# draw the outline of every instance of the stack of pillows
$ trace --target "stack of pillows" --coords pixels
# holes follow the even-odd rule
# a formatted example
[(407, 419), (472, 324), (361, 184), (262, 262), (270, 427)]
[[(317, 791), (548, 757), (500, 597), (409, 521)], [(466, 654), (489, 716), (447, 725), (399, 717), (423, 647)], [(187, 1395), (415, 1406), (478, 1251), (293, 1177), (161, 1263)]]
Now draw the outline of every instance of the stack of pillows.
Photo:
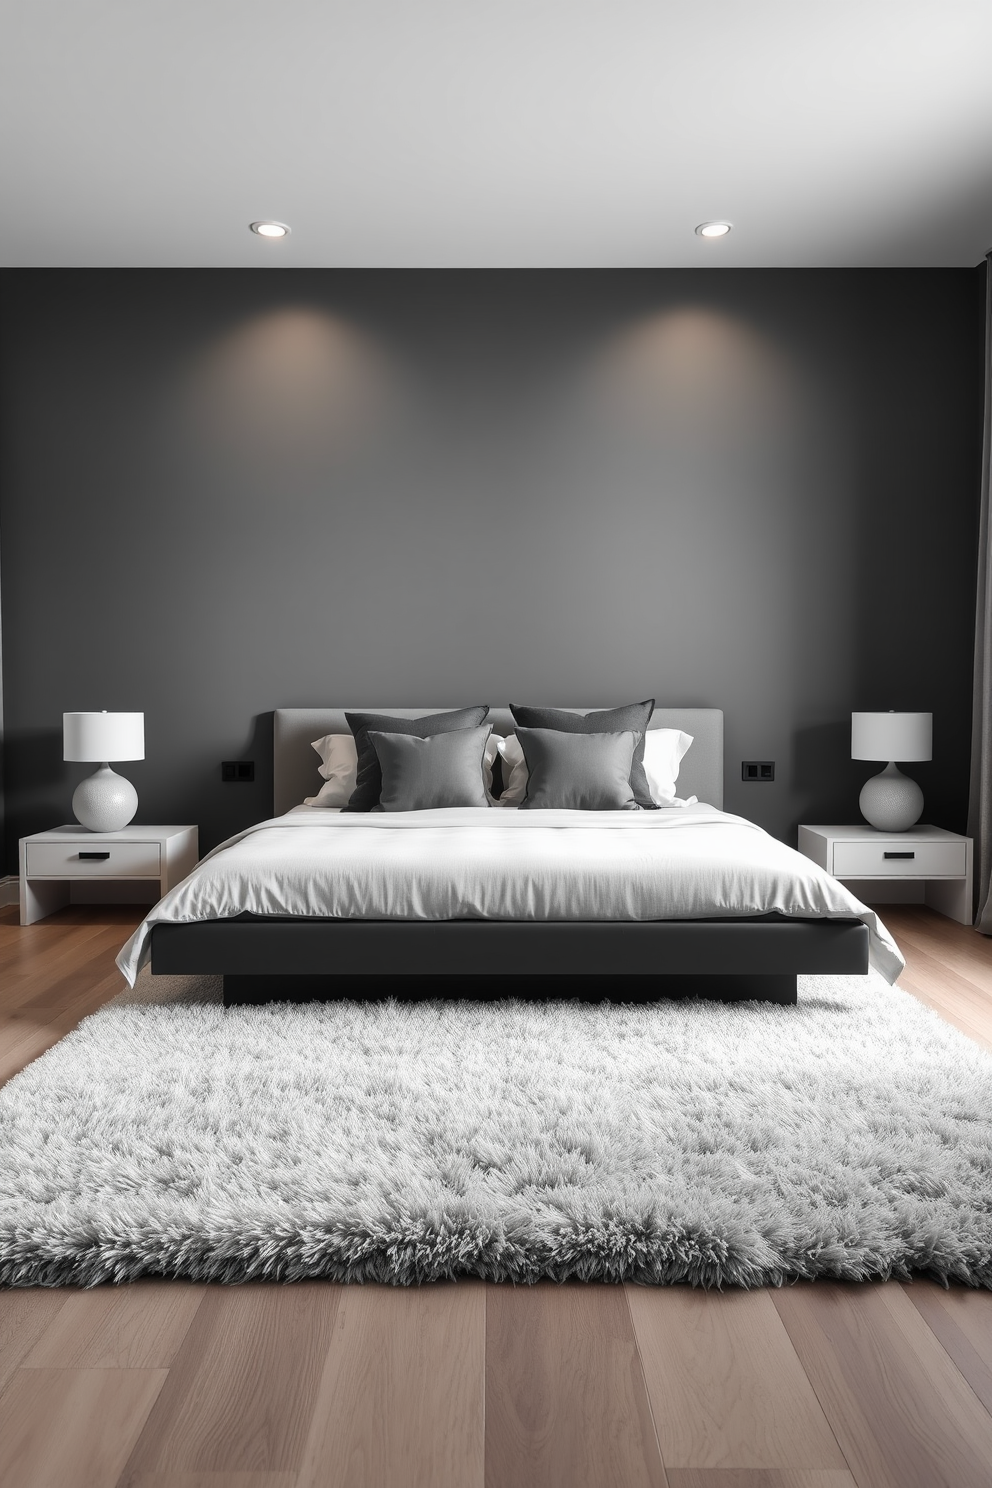
[[(352, 735), (328, 735), (314, 743), (325, 785), (304, 804), (351, 812), (393, 812), (449, 807), (517, 807), (524, 809), (615, 810), (656, 809), (674, 804), (679, 764), (693, 737), (677, 729), (647, 729), (656, 702), (649, 701), (583, 714), (552, 708), (509, 705), (517, 730), (505, 738), (494, 735), (484, 705), (410, 719), (364, 712), (345, 713)], [(504, 786), (497, 800), (493, 793), (493, 769), (497, 754), (501, 757)]]

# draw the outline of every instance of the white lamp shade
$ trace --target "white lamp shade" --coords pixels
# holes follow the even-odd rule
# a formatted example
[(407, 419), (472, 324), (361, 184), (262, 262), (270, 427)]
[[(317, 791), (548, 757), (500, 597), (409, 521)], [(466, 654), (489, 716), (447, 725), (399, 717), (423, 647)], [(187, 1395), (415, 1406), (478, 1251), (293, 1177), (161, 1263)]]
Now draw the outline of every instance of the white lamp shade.
[(63, 714), (64, 759), (68, 761), (103, 762), (144, 759), (144, 742), (143, 713), (73, 712)]
[(932, 713), (890, 712), (852, 712), (852, 731), (851, 758), (876, 761), (905, 762), (930, 760), (932, 756)]

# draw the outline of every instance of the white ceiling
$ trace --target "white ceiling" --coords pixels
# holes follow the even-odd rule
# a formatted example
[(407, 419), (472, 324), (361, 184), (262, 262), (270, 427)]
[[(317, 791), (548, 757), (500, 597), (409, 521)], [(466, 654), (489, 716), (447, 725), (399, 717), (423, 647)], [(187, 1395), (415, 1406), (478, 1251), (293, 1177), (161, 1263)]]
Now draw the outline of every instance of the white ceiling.
[[(10, 266), (971, 266), (992, 247), (992, 0), (7, 0), (0, 38), (0, 263)], [(268, 216), (292, 224), (290, 239), (267, 243), (248, 231), (250, 221)], [(692, 229), (711, 217), (735, 224), (728, 239), (706, 243)]]

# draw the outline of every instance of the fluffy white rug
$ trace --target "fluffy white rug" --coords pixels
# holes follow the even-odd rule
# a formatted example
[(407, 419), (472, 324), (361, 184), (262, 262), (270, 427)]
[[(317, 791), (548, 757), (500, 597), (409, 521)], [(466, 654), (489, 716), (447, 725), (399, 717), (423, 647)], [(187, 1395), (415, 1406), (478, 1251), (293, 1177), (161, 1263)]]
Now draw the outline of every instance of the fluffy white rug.
[(174, 980), (163, 989), (148, 981), (96, 1014), (0, 1091), (0, 1282), (8, 1285), (94, 1283), (152, 1274), (208, 1279), (324, 1277), (409, 1283), (463, 1275), (526, 1282), (542, 1277), (756, 1285), (803, 1277), (887, 1278), (918, 1271), (992, 1287), (992, 1057), (907, 995), (874, 977), (801, 979), (799, 1007), (707, 1004), (351, 1003), (223, 1009), (216, 983)]

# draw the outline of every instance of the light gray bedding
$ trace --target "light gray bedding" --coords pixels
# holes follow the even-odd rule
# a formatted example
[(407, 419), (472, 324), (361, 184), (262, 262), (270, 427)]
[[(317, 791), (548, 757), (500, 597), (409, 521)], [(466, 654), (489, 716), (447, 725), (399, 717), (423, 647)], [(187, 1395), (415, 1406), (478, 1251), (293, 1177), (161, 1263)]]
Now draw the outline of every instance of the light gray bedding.
[(217, 848), (152, 910), (118, 957), (118, 965), (130, 984), (147, 958), (151, 925), (231, 918), (246, 911), (257, 915), (412, 920), (482, 919), (577, 921), (637, 921), (745, 916), (774, 912), (797, 918), (857, 918), (869, 929), (871, 962), (892, 984), (905, 965), (897, 947), (877, 916), (822, 868), (748, 821), (702, 803), (654, 811), (527, 811), (466, 808), (350, 815), (304, 807), (250, 828)]

